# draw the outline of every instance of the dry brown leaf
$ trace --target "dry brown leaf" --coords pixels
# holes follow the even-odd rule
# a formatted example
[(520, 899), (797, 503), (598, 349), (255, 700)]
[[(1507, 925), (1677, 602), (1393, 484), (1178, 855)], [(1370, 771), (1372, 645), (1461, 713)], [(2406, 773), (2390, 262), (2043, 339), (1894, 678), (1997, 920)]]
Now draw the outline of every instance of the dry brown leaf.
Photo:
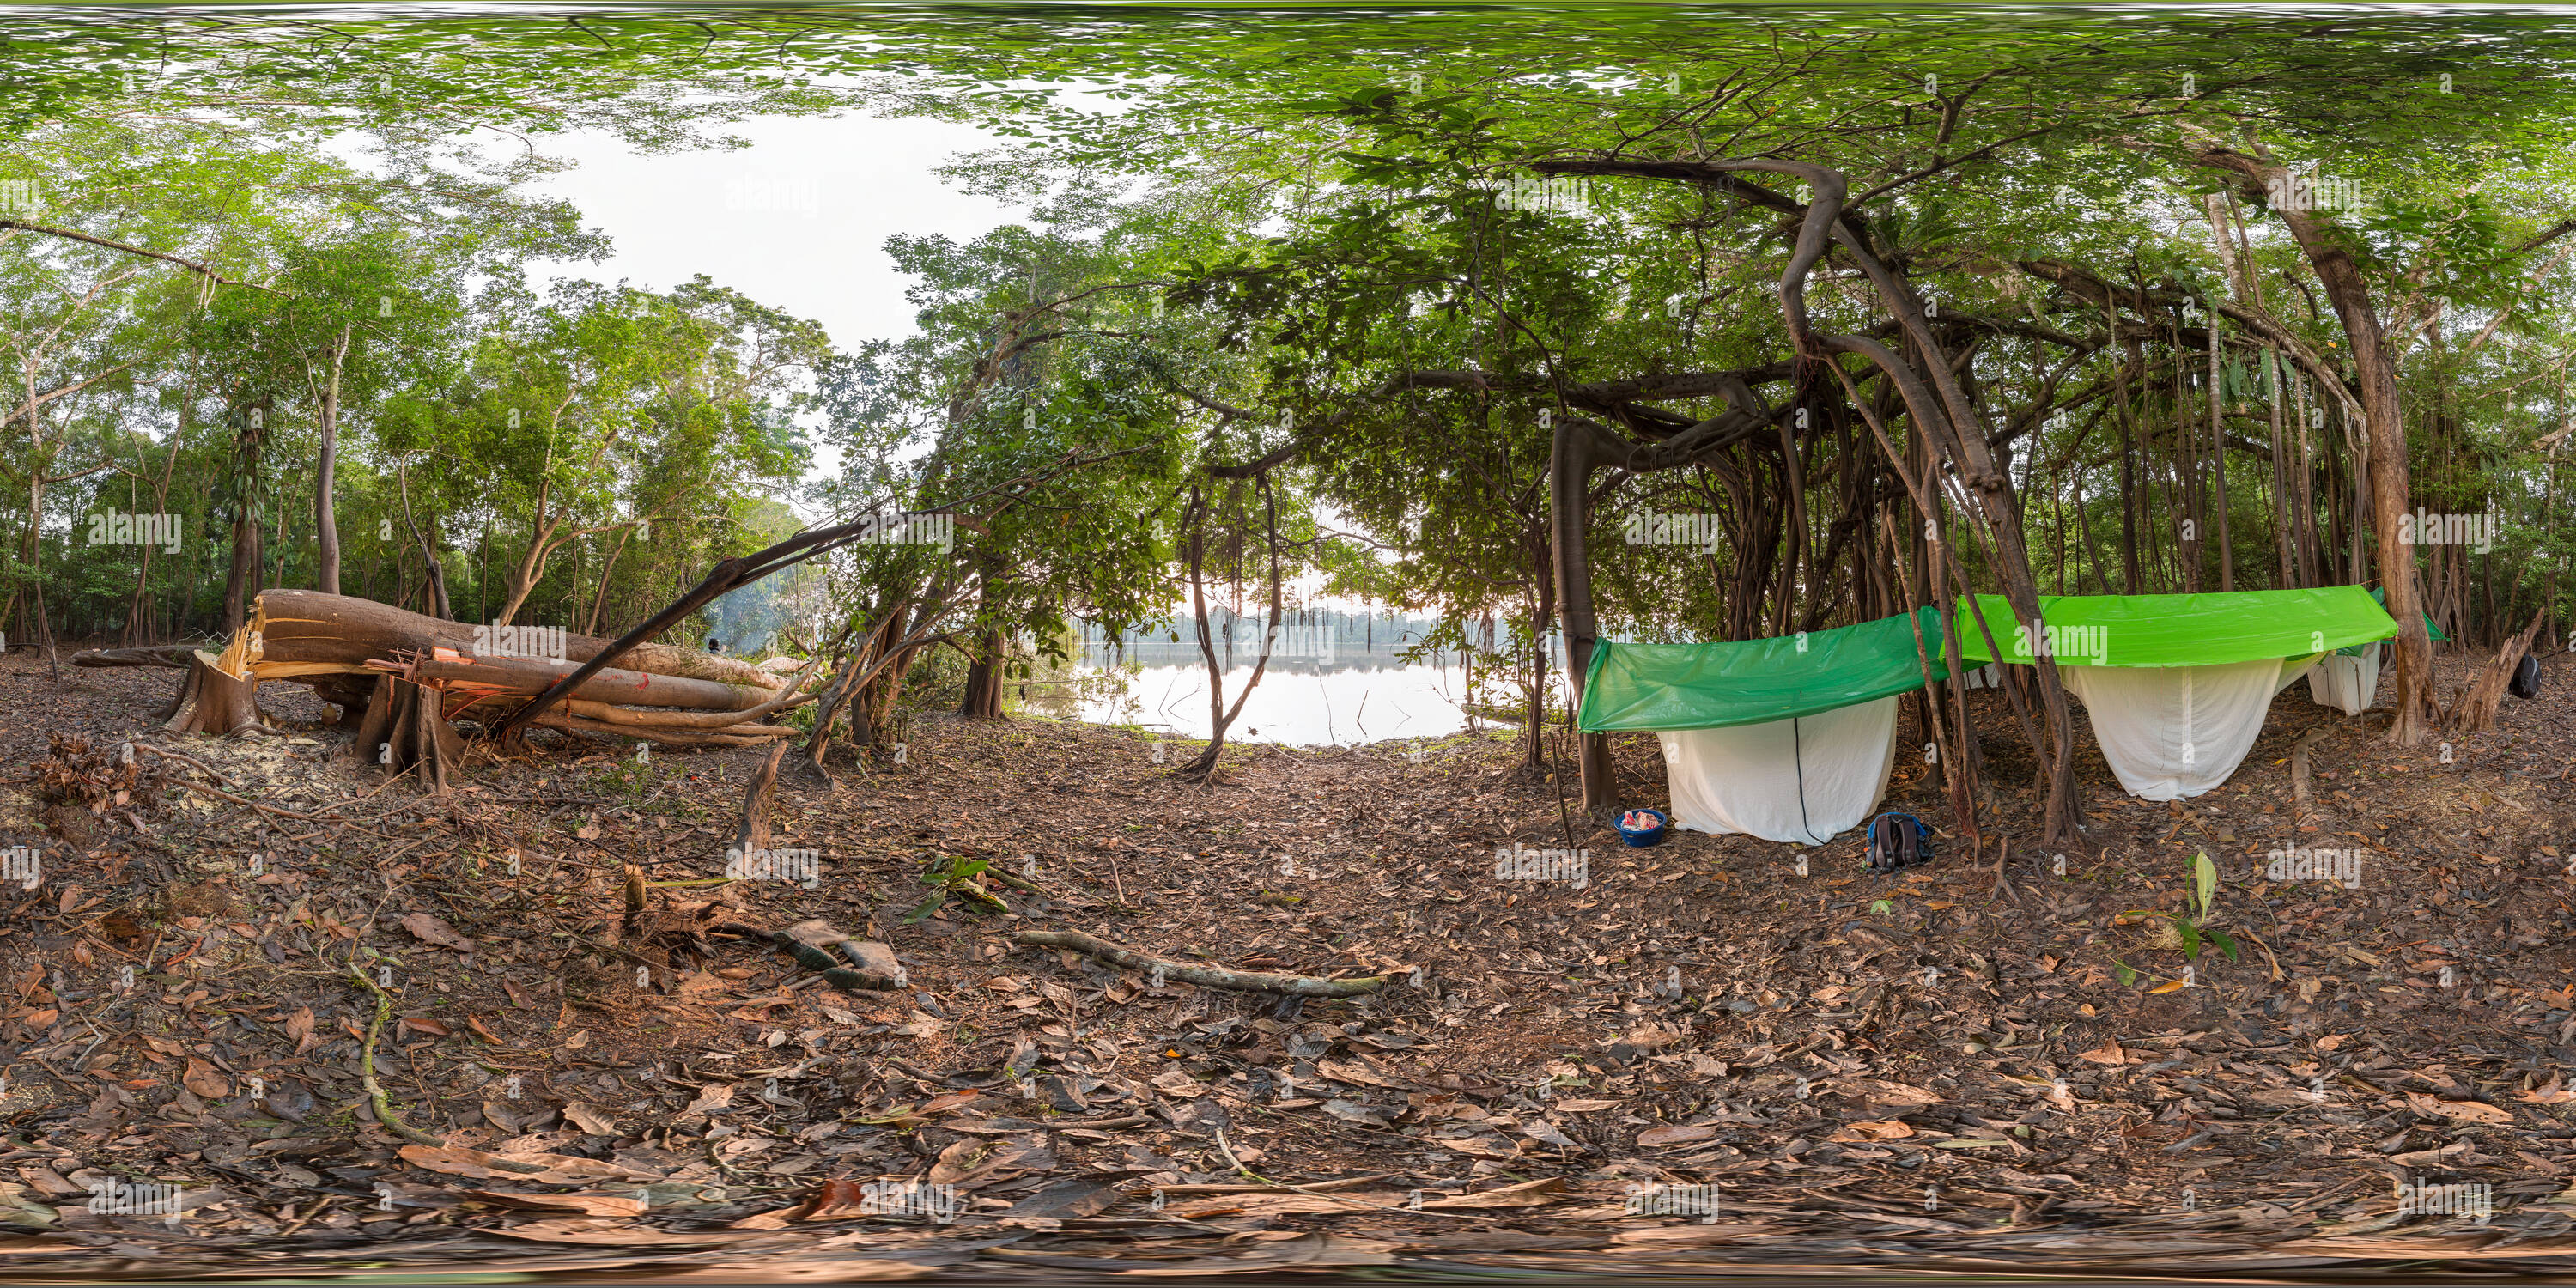
[(589, 1218), (531, 1221), (516, 1226), (478, 1231), (526, 1240), (574, 1244), (624, 1246), (693, 1246), (729, 1244), (765, 1237), (759, 1230), (672, 1231), (624, 1221)]
[(2079, 1054), (2079, 1059), (2100, 1064), (2116, 1066), (2134, 1062), (2135, 1058), (2128, 1055), (2115, 1039), (2107, 1041), (2100, 1047)]
[(1660, 1147), (1680, 1145), (1710, 1139), (1718, 1133), (1715, 1125), (1673, 1125), (1650, 1128), (1638, 1134), (1636, 1144), (1642, 1147)]
[(296, 1041), (294, 1054), (300, 1055), (319, 1045), (321, 1040), (315, 1033), (315, 1014), (309, 1006), (301, 1006), (284, 1019), (283, 1026), (287, 1034)]
[(652, 1181), (664, 1179), (658, 1175), (599, 1160), (545, 1153), (504, 1156), (461, 1147), (436, 1147), (413, 1144), (402, 1147), (398, 1154), (408, 1163), (432, 1171), (481, 1179), (494, 1179), (553, 1184), (571, 1184), (603, 1180)]
[(473, 941), (463, 936), (442, 919), (425, 912), (415, 912), (400, 918), (400, 924), (413, 935), (427, 943), (470, 953), (474, 946)]
[(1577, 1196), (1566, 1193), (1562, 1178), (1545, 1178), (1484, 1191), (1423, 1201), (1423, 1209), (1456, 1210), (1522, 1208), (1544, 1206), (1567, 1201)]
[(597, 1193), (537, 1194), (488, 1190), (467, 1190), (463, 1197), (495, 1206), (518, 1209), (547, 1209), (571, 1211), (594, 1217), (633, 1217), (642, 1215), (649, 1207), (648, 1201), (634, 1196)]
[(970, 1137), (951, 1144), (939, 1154), (927, 1177), (932, 1184), (953, 1185), (960, 1179), (974, 1171), (983, 1158), (999, 1146), (994, 1142)]
[(451, 1030), (441, 1022), (427, 1017), (407, 1016), (401, 1018), (399, 1024), (400, 1028), (439, 1037), (451, 1036)]
[(232, 1089), (228, 1080), (208, 1062), (202, 1059), (190, 1058), (181, 1084), (194, 1095), (210, 1100), (228, 1096)]
[(602, 1135), (615, 1135), (617, 1130), (614, 1120), (599, 1108), (586, 1102), (569, 1102), (561, 1110), (563, 1117), (586, 1133)]
[(721, 994), (730, 989), (732, 981), (707, 972), (696, 972), (679, 980), (676, 992), (678, 996), (691, 999)]
[(1847, 1088), (1860, 1093), (1871, 1103), (1904, 1106), (1926, 1106), (1940, 1103), (1943, 1097), (1938, 1093), (1900, 1083), (1877, 1079), (1845, 1079), (1841, 1084)]
[(716, 1110), (731, 1106), (736, 1084), (710, 1083), (701, 1088), (697, 1096), (681, 1112), (681, 1116), (704, 1116)]
[(1392, 1243), (1323, 1234), (1310, 1234), (1259, 1244), (1240, 1256), (1207, 1258), (1177, 1263), (1164, 1263), (1127, 1270), (1124, 1274), (1144, 1276), (1193, 1276), (1210, 1274), (1245, 1273), (1300, 1267), (1392, 1264)]
[(1908, 1138), (1915, 1134), (1913, 1127), (1899, 1119), (1882, 1120), (1862, 1120), (1850, 1122), (1827, 1138), (1833, 1142), (1860, 1142)]
[(29, 1163), (18, 1168), (18, 1174), (43, 1195), (56, 1198), (80, 1195), (89, 1192), (84, 1187), (74, 1184), (49, 1168)]
[(1165, 1214), (1192, 1220), (1234, 1216), (1261, 1218), (1296, 1215), (1347, 1214), (1401, 1210), (1410, 1202), (1410, 1191), (1361, 1191), (1330, 1193), (1283, 1191), (1224, 1195), (1195, 1200), (1187, 1205), (1172, 1203)]
[(1320, 1060), (1316, 1066), (1318, 1072), (1332, 1080), (1351, 1084), (1393, 1089), (1408, 1089), (1415, 1085), (1403, 1080), (1390, 1077), (1357, 1060), (1346, 1061)]
[(821, 1220), (844, 1219), (862, 1214), (866, 1193), (862, 1182), (839, 1179), (829, 1179), (818, 1183), (807, 1195), (803, 1207), (792, 1210), (796, 1220)]
[(2405, 1097), (2411, 1110), (2421, 1116), (2434, 1116), (2456, 1121), (2509, 1126), (2516, 1122), (2511, 1111), (2502, 1107), (2473, 1101), (2443, 1101), (2420, 1093), (2406, 1092)]

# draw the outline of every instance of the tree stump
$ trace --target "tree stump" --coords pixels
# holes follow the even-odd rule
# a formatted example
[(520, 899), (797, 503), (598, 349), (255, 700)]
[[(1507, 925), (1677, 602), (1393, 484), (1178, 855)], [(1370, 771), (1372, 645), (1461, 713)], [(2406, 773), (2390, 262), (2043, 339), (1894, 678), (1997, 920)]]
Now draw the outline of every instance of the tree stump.
[(2544, 609), (2536, 613), (2524, 631), (2507, 639), (2497, 655), (2484, 668), (2474, 684), (2463, 693), (2441, 722), (2450, 733), (2481, 732), (2492, 727), (2512, 676), (2548, 615)]
[(786, 741), (780, 740), (749, 783), (743, 801), (741, 822), (732, 848), (728, 851), (729, 869), (726, 875), (736, 875), (733, 863), (750, 864), (754, 855), (771, 847), (770, 814), (778, 772), (786, 749)]
[(247, 728), (263, 727), (255, 700), (256, 681), (230, 675), (221, 669), (217, 654), (192, 650), (178, 697), (163, 717), (164, 729), (175, 732), (200, 732), (224, 737)]
[(444, 717), (440, 691), (387, 675), (379, 677), (345, 755), (385, 766), (393, 775), (415, 774), (424, 790), (433, 794), (445, 793), (462, 772), (463, 738)]

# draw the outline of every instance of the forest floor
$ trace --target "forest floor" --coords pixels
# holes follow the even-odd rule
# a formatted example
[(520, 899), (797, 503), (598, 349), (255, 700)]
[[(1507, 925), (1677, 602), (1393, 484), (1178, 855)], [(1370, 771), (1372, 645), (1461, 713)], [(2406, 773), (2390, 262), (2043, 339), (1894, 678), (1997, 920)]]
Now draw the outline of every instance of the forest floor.
[[(175, 671), (53, 671), (21, 650), (0, 661), (0, 851), (41, 865), (0, 892), (0, 1282), (459, 1273), (703, 1281), (1357, 1271), (1370, 1274), (2064, 1272), (2265, 1278), (2576, 1269), (2576, 1012), (2569, 933), (2576, 868), (2576, 665), (2554, 658), (2540, 699), (2506, 702), (2498, 730), (2401, 751), (2384, 743), (2385, 711), (2344, 718), (2290, 687), (2234, 780), (2187, 804), (2132, 801), (2087, 743), (2080, 761), (2096, 852), (2043, 854), (2026, 764), (2000, 706), (1979, 711), (1996, 785), (1982, 857), (1944, 837), (1929, 868), (1870, 876), (1853, 835), (1807, 850), (1696, 833), (1625, 849), (1492, 730), (1423, 748), (1234, 749), (1221, 785), (1186, 784), (1132, 731), (1037, 721), (917, 720), (904, 760), (780, 778), (773, 845), (816, 853), (819, 880), (716, 883), (758, 755), (542, 738), (534, 755), (473, 765), (469, 788), (436, 798), (334, 757), (333, 709), (292, 683), (260, 693), (286, 737), (182, 738), (159, 731)], [(1251, 970), (1395, 977), (1377, 994), (1334, 1000), (1219, 991), (1009, 941), (1022, 928), (1084, 930), (1155, 955)], [(776, 927), (812, 917), (893, 946), (909, 975), (902, 991), (839, 993), (768, 945), (709, 933), (716, 918)], [(2179, 910), (2199, 851), (2221, 876), (2212, 921), (2245, 945), (2240, 960), (2151, 949), (2127, 909)], [(955, 900), (919, 917), (938, 858), (985, 859), (1047, 893), (995, 887), (1007, 912)], [(349, 973), (356, 961), (393, 999), (375, 1063), (394, 1109), (443, 1145), (406, 1144), (369, 1114), (360, 1055), (376, 1001)], [(2358, 883), (2266, 880), (2267, 855), (2291, 846), (2359, 851)], [(1569, 848), (1585, 857), (1582, 882), (1497, 879), (1497, 847)], [(178, 1218), (91, 1211), (103, 1182), (176, 1185)], [(1663, 803), (1651, 738), (1617, 746), (1630, 806)], [(2321, 727), (2313, 810), (2292, 805), (2290, 744)], [(1902, 765), (1888, 803), (1945, 822), (1938, 786)], [(2450, 1185), (2456, 1216), (2401, 1210), (2398, 1182)], [(639, 924), (623, 915), (627, 864), (662, 886)], [(2482, 660), (2442, 658), (2447, 696)]]

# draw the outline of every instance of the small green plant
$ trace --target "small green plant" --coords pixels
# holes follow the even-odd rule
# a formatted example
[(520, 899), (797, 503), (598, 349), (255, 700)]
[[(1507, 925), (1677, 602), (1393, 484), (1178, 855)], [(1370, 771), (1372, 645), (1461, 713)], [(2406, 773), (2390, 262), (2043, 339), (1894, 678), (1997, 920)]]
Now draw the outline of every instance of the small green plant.
[(989, 860), (940, 855), (928, 865), (920, 880), (932, 889), (930, 895), (902, 918), (907, 924), (925, 919), (954, 898), (961, 898), (983, 910), (995, 912), (1007, 911), (1007, 905), (983, 884), (983, 875), (990, 866)]
[(604, 794), (637, 800), (656, 782), (657, 773), (649, 762), (622, 757), (614, 759), (597, 771), (594, 780), (598, 789)]
[[(2120, 914), (2121, 918), (2148, 921), (2151, 925), (2149, 947), (2181, 951), (2187, 962), (2196, 963), (2205, 945), (2215, 945), (2231, 962), (2238, 959), (2240, 948), (2232, 936), (2208, 924), (2214, 905), (2218, 873), (2204, 850), (2197, 853), (2191, 872), (2190, 912), (2181, 914), (2148, 909), (2134, 909)], [(2115, 972), (2125, 986), (2134, 983), (2137, 973), (2123, 962), (2114, 961)]]

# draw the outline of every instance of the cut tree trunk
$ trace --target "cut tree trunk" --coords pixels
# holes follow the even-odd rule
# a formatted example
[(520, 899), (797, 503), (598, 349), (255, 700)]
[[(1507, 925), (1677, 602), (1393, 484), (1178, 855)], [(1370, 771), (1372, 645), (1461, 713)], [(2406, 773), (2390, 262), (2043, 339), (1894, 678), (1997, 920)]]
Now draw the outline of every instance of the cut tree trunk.
[(224, 670), (216, 654), (192, 650), (179, 696), (164, 717), (164, 729), (176, 732), (195, 732), (224, 737), (246, 729), (264, 727), (255, 700), (256, 680), (231, 674)]
[(2480, 732), (2492, 727), (2514, 671), (2528, 651), (2546, 616), (2546, 609), (2536, 613), (2524, 631), (2508, 639), (2454, 708), (2447, 715), (2445, 726), (2454, 734)]
[(437, 689), (382, 675), (350, 747), (357, 758), (385, 766), (394, 775), (414, 774), (423, 790), (433, 794), (445, 793), (461, 775), (464, 741), (442, 713), (442, 698)]
[(770, 753), (752, 779), (745, 793), (742, 809), (742, 817), (733, 846), (728, 853), (728, 875), (735, 875), (734, 864), (738, 861), (747, 862), (754, 855), (771, 848), (770, 816), (778, 772), (788, 746), (783, 740), (775, 743)]

